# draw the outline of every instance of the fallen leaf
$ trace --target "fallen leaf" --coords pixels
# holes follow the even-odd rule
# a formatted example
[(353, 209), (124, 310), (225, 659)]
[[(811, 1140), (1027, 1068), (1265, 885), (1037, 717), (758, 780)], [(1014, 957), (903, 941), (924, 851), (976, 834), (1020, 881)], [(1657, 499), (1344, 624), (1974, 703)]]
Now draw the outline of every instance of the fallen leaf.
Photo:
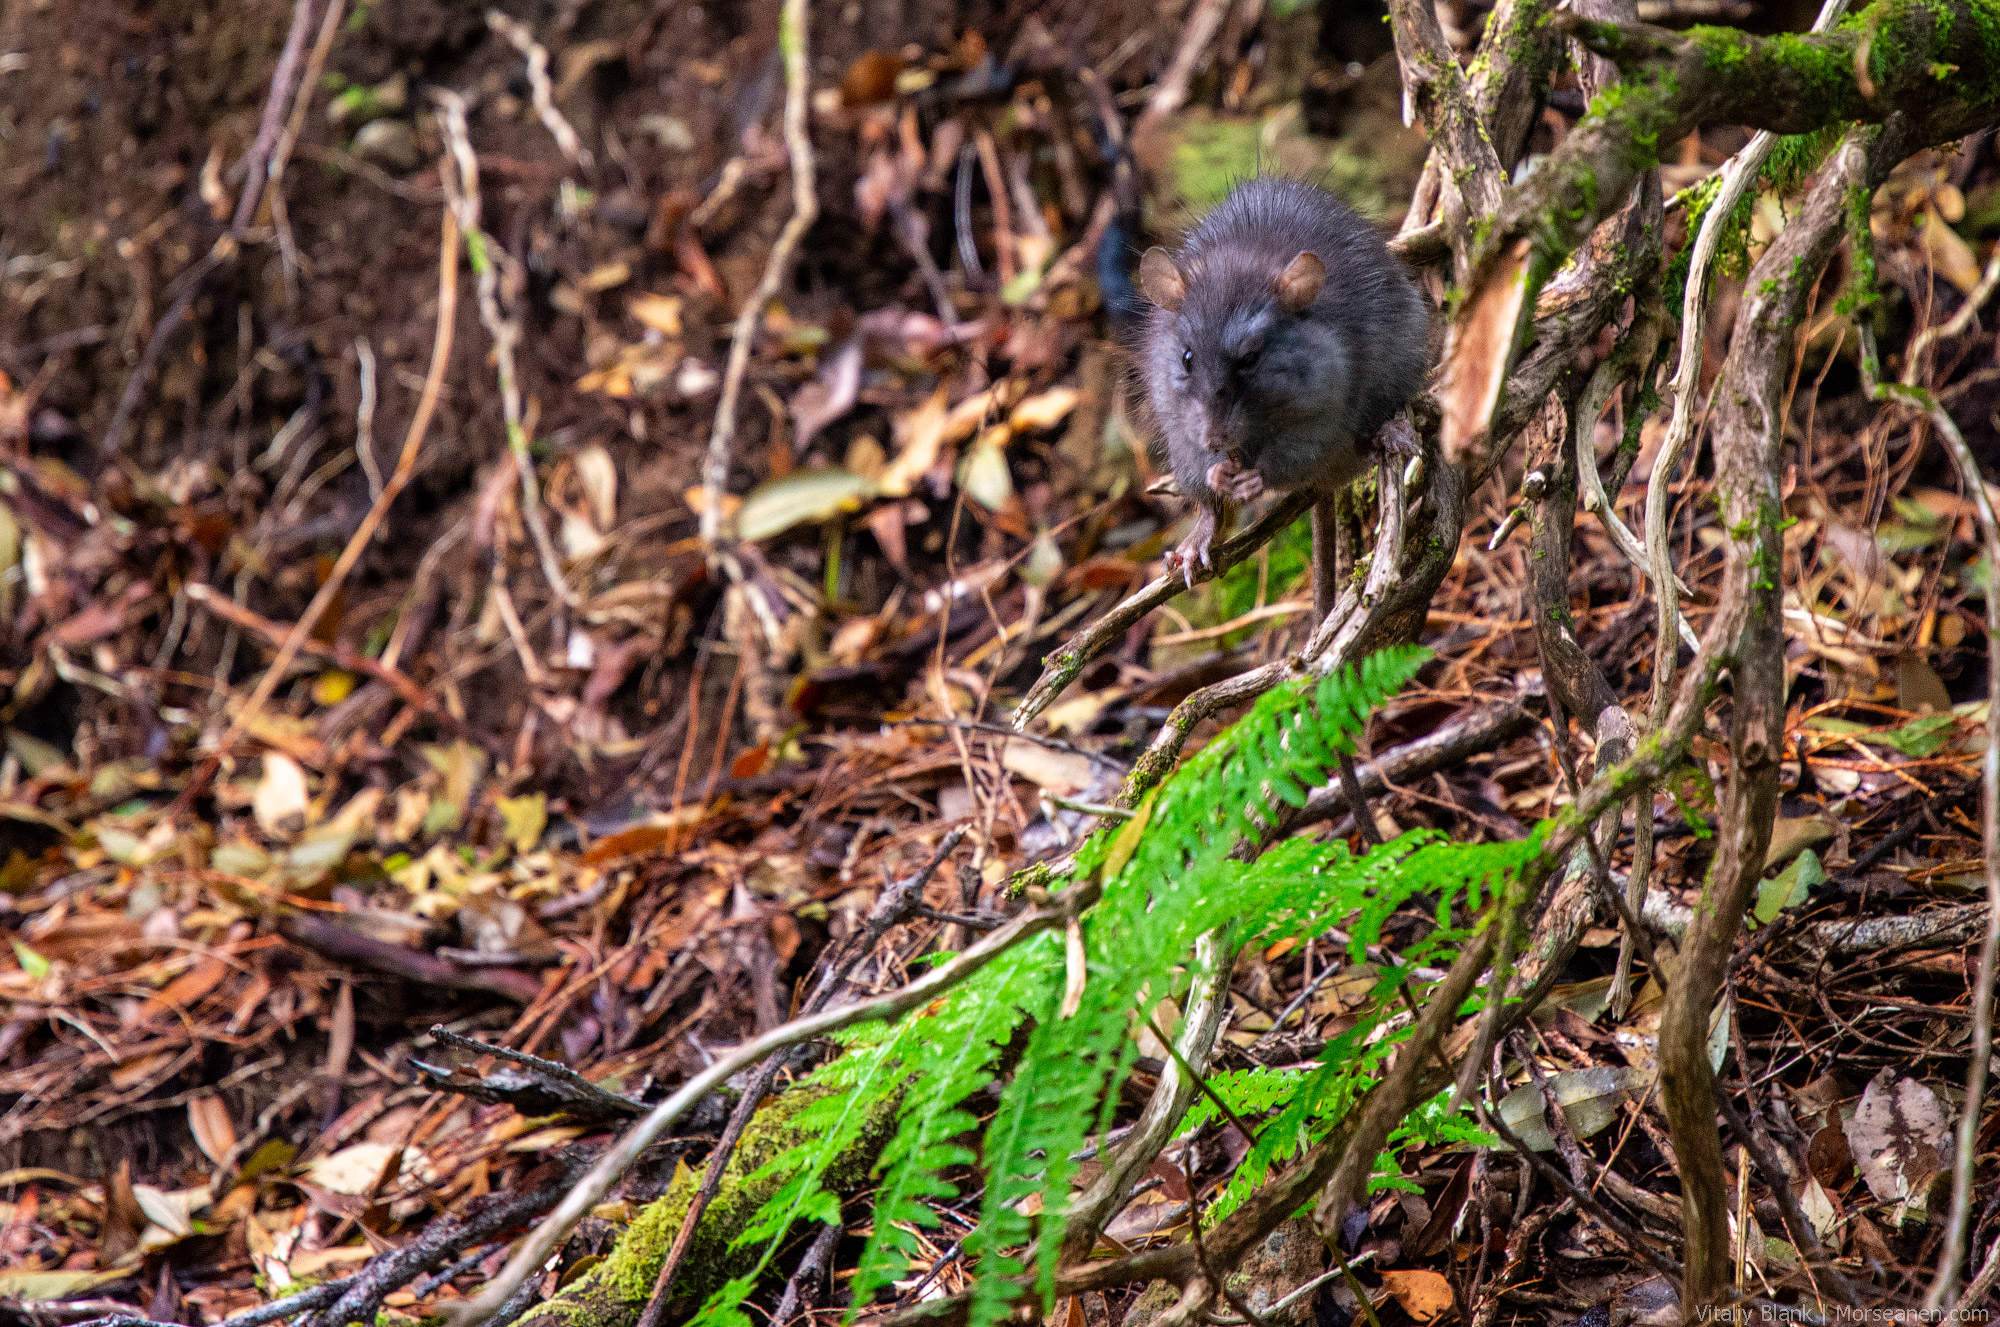
[(304, 772), (295, 761), (284, 755), (272, 752), (264, 756), (261, 775), (252, 800), (253, 816), (261, 829), (275, 836), (301, 829), (309, 805), (309, 798)]
[(131, 1273), (121, 1270), (41, 1270), (11, 1269), (0, 1272), (0, 1296), (25, 1302), (66, 1300), (94, 1287), (125, 1278)]
[(839, 467), (822, 470), (801, 471), (760, 486), (747, 495), (737, 517), (737, 532), (741, 539), (753, 541), (769, 538), (802, 523), (825, 520), (844, 511), (856, 510), (871, 487), (868, 482)]
[(533, 850), (547, 827), (547, 795), (544, 791), (515, 797), (495, 798), (495, 804), (502, 817), (505, 836), (518, 854), (525, 854)]
[(371, 1191), (397, 1146), (386, 1142), (361, 1142), (316, 1160), (306, 1167), (305, 1176), (310, 1182), (333, 1193), (347, 1195), (361, 1195)]
[(890, 497), (907, 497), (917, 481), (933, 467), (950, 432), (949, 425), (953, 412), (948, 412), (946, 390), (942, 386), (921, 405), (895, 420), (893, 437), (899, 452), (877, 480), (878, 492)]
[(1850, 1178), (1853, 1168), (1853, 1158), (1844, 1130), (1837, 1123), (1820, 1127), (1808, 1142), (1807, 1165), (1813, 1180), (1828, 1189), (1834, 1189)]
[(609, 452), (601, 442), (594, 441), (581, 448), (571, 459), (571, 464), (588, 503), (591, 517), (599, 532), (609, 532), (616, 523), (617, 471)]
[(1816, 854), (1810, 849), (1805, 849), (1779, 874), (1761, 883), (1754, 909), (1755, 921), (1761, 925), (1769, 924), (1785, 909), (1801, 905), (1809, 899), (1813, 889), (1824, 883), (1827, 877)]
[[(1575, 1136), (1580, 1140), (1600, 1132), (1618, 1117), (1620, 1104), (1633, 1092), (1633, 1070), (1620, 1066), (1594, 1066), (1582, 1069), (1564, 1070), (1548, 1077), (1549, 1084)], [(1499, 1106), (1500, 1117), (1531, 1151), (1553, 1150), (1555, 1141), (1544, 1118), (1544, 1101), (1541, 1086), (1531, 1081), (1509, 1093)]]
[(1936, 271), (1957, 287), (1961, 294), (1969, 294), (1978, 284), (1982, 274), (1981, 267), (1968, 244), (1945, 220), (1934, 207), (1924, 213), (1924, 222), (1917, 232), (1923, 247)]
[(1036, 743), (1016, 740), (1007, 744), (1002, 754), (1003, 768), (1058, 796), (1072, 797), (1088, 788), (1092, 782), (1094, 773), (1092, 760), (1080, 753), (1064, 751)]
[(1412, 1270), (1388, 1270), (1381, 1273), (1384, 1288), (1417, 1323), (1431, 1322), (1452, 1307), (1452, 1294), (1450, 1284), (1444, 1276), (1431, 1270), (1416, 1269)]
[(1769, 870), (1787, 862), (1805, 849), (1816, 847), (1834, 837), (1837, 827), (1832, 818), (1822, 815), (1810, 815), (1799, 817), (1780, 817), (1774, 822), (1770, 844), (1765, 855), (1764, 869)]
[(678, 297), (649, 293), (635, 295), (627, 304), (627, 313), (644, 326), (667, 337), (680, 337), (683, 331), (682, 318), (683, 300)]
[(212, 1162), (220, 1164), (236, 1144), (236, 1136), (226, 1104), (217, 1093), (204, 1093), (189, 1100), (187, 1108), (190, 1130), (198, 1148)]
[(992, 511), (1000, 511), (1013, 497), (1015, 492), (1004, 449), (1004, 444), (1008, 431), (1003, 425), (985, 431), (970, 450), (961, 466), (959, 482), (966, 495)]
[(199, 1193), (199, 1206), (207, 1206), (207, 1189), (202, 1189), (170, 1194), (153, 1186), (134, 1183), (132, 1192), (148, 1221), (175, 1239), (184, 1238), (194, 1232), (191, 1216), (195, 1203), (194, 1195)]
[(1839, 1223), (1839, 1214), (1831, 1198), (1816, 1176), (1808, 1176), (1799, 1196), (1801, 1208), (1818, 1237), (1824, 1242), (1831, 1242)]
[(1075, 407), (1080, 399), (1080, 393), (1076, 388), (1064, 386), (1052, 389), (1021, 401), (1012, 411), (1007, 421), (1013, 431), (1045, 430), (1061, 422)]
[(1920, 653), (1904, 652), (1896, 658), (1898, 708), (1918, 714), (1950, 715), (1952, 708), (1952, 701), (1946, 686), (1936, 671)]
[(1856, 1165), (1874, 1197), (1883, 1202), (1905, 1203), (1921, 1194), (1945, 1164), (1949, 1123), (1944, 1105), (1930, 1088), (1914, 1079), (1900, 1077), (1887, 1065), (1870, 1082), (1851, 1120), (1846, 1123), (1846, 1135)]
[(797, 390), (788, 404), (794, 426), (793, 451), (801, 455), (822, 429), (846, 415), (858, 401), (863, 363), (863, 339), (854, 335), (823, 359), (815, 377)]

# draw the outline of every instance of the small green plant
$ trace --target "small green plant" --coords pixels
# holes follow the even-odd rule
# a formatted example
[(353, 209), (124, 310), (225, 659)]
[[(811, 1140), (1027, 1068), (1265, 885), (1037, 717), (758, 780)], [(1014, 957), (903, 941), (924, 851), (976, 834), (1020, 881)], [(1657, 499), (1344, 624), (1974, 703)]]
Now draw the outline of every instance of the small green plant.
[[(1414, 675), (1428, 652), (1402, 646), (1316, 682), (1295, 682), (1264, 695), (1250, 713), (1187, 762), (1126, 820), (1087, 839), (1055, 894), (1101, 881), (1101, 898), (1081, 916), (1087, 974), (1077, 990), (1061, 930), (1046, 932), (1004, 954), (929, 1008), (889, 1026), (869, 1025), (844, 1034), (844, 1051), (811, 1080), (828, 1092), (798, 1117), (806, 1142), (774, 1158), (761, 1174), (786, 1178), (740, 1240), (763, 1245), (758, 1265), (713, 1294), (697, 1320), (706, 1327), (747, 1324), (741, 1304), (799, 1223), (839, 1221), (839, 1198), (822, 1182), (829, 1166), (885, 1108), (895, 1111), (895, 1132), (877, 1162), (871, 1236), (850, 1289), (856, 1311), (908, 1271), (922, 1229), (938, 1224), (931, 1203), (959, 1199), (967, 1182), (980, 1186), (978, 1225), (964, 1240), (974, 1327), (1002, 1322), (1028, 1284), (1050, 1302), (1076, 1155), (1090, 1135), (1108, 1128), (1149, 1007), (1184, 990), (1196, 938), (1216, 932), (1228, 957), (1243, 945), (1310, 940), (1341, 926), (1351, 964), (1373, 961), (1374, 987), (1351, 1026), (1327, 1046), (1314, 1070), (1220, 1075), (1211, 1084), (1240, 1116), (1258, 1118), (1256, 1145), (1210, 1216), (1239, 1204), (1270, 1172), (1338, 1123), (1406, 1032), (1400, 1015), (1418, 969), (1449, 964), (1493, 890), (1535, 850), (1535, 842), (1463, 845), (1420, 831), (1358, 856), (1341, 843), (1292, 838), (1256, 854), (1280, 802), (1298, 806), (1352, 744), (1370, 712)], [(1399, 1183), (1392, 1154), (1410, 1140), (1455, 1141), (1472, 1137), (1468, 1121), (1434, 1101), (1406, 1120), (1377, 1169), (1376, 1186)], [(1383, 944), (1391, 916), (1421, 898), (1435, 925), (1394, 948)], [(1204, 1123), (1215, 1108), (1201, 1099), (1181, 1127)], [(975, 1107), (972, 1098), (997, 1090), (997, 1100)]]

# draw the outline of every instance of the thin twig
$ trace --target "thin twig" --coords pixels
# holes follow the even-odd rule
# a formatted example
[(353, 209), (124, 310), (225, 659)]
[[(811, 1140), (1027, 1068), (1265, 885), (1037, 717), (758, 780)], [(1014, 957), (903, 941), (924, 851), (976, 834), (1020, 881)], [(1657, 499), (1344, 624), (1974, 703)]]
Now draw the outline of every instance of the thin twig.
[(1358, 778), (1352, 754), (1343, 750), (1337, 755), (1338, 777), (1342, 790), (1347, 798), (1355, 825), (1365, 845), (1371, 848), (1382, 847), (1383, 839), (1370, 811), (1366, 797)]
[(1492, 1131), (1541, 1175), (1601, 1224), (1620, 1238), (1650, 1265), (1674, 1282), (1678, 1281), (1681, 1269), (1654, 1249), (1651, 1242), (1621, 1218), (1607, 1209), (1593, 1196), (1531, 1149), (1485, 1102), (1485, 1092), (1474, 1093), (1474, 1101), (1482, 1126)]
[(526, 24), (513, 19), (497, 10), (488, 10), (487, 21), (492, 29), (502, 35), (526, 60), (532, 102), (540, 119), (566, 157), (587, 171), (594, 163), (589, 149), (583, 147), (576, 132), (554, 103), (552, 86), (548, 71), (549, 58), (547, 50), (536, 42), (532, 31)]
[(1216, 1092), (1201, 1073), (1188, 1063), (1174, 1042), (1162, 1031), (1150, 1012), (1146, 1017), (1147, 1027), (1167, 1051), (1175, 1063), (1217, 1110), (1230, 1126), (1234, 1128), (1246, 1144), (1254, 1148), (1258, 1136)]
[(1132, 131), (1136, 137), (1181, 107), (1186, 101), (1191, 79), (1231, 7), (1230, 0), (1197, 0), (1184, 21), (1179, 45), (1167, 70), (1161, 77)]
[(777, 1307), (769, 1321), (772, 1327), (787, 1327), (797, 1313), (810, 1313), (811, 1303), (817, 1296), (819, 1285), (826, 1275), (834, 1252), (845, 1229), (836, 1221), (822, 1226), (786, 1287)]
[(325, 63), (345, 10), (345, 0), (327, 0), (327, 5), (294, 100), (292, 109), (266, 170), (273, 220), (279, 244), (288, 306), (296, 304), (299, 293), (299, 261), (289, 224), (283, 190), (283, 177), (294, 147), (301, 133)]
[(704, 495), (699, 530), (705, 548), (716, 549), (721, 536), (722, 499), (726, 488), (736, 426), (736, 408), (763, 310), (775, 298), (789, 270), (794, 252), (818, 216), (814, 163), (807, 118), (809, 95), (808, 37), (809, 0), (784, 0), (780, 21), (779, 47), (783, 55), (786, 96), (783, 115), (783, 132), (791, 160), (794, 209), (771, 252), (759, 284), (738, 314), (703, 469)]
[[(1169, 572), (1156, 578), (1109, 610), (1045, 660), (1043, 672), (1009, 719), (1014, 729), (1023, 729), (1061, 695), (1091, 661), (1147, 614), (1187, 590), (1181, 575)], [(1219, 576), (1249, 556), (1312, 506), (1312, 496), (1296, 492), (1271, 505), (1252, 525), (1222, 543), (1213, 551), (1213, 565), (1195, 569), (1196, 585)]]
[(518, 308), (509, 316), (502, 306), (502, 269), (507, 267), (506, 303), (515, 306), (523, 280), (516, 263), (500, 244), (482, 231), (477, 159), (470, 142), (464, 98), (444, 88), (434, 93), (443, 113), (441, 124), (455, 175), (441, 162), (438, 175), (450, 210), (457, 216), (476, 278), (476, 297), (481, 321), (492, 338), (506, 436), (521, 486), (522, 516), (539, 555), (545, 579), (560, 602), (574, 609), (581, 599), (568, 584), (544, 518), (534, 463), (524, 425), (514, 353), (523, 336)]

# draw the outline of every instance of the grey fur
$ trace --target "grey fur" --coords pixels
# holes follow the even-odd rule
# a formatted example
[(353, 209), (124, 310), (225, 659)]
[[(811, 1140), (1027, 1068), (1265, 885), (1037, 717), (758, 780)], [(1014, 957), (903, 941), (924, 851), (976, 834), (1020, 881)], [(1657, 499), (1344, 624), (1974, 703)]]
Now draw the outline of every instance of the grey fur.
[[(1140, 362), (1147, 390), (1180, 491), (1215, 514), (1228, 498), (1210, 483), (1211, 468), (1225, 460), (1254, 473), (1271, 489), (1329, 492), (1360, 476), (1376, 433), (1424, 386), (1433, 306), (1375, 230), (1334, 195), (1309, 183), (1281, 177), (1258, 177), (1243, 182), (1196, 226), (1173, 257), (1185, 287), (1178, 309), (1152, 307), (1145, 328)], [(1315, 254), (1325, 266), (1326, 282), (1314, 301), (1296, 314), (1286, 310), (1274, 291), (1274, 280), (1302, 252)]]

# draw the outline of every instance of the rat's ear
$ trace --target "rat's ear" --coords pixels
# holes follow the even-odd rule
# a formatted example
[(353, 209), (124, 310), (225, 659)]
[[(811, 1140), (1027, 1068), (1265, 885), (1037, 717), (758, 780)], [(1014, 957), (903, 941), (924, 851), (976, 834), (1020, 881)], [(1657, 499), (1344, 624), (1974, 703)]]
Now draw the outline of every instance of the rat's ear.
[(1140, 286), (1147, 299), (1170, 312), (1178, 312), (1185, 295), (1185, 280), (1168, 253), (1162, 247), (1152, 246), (1143, 256), (1140, 268)]
[(1300, 252), (1277, 277), (1273, 284), (1274, 291), (1285, 308), (1293, 312), (1301, 311), (1313, 303), (1323, 288), (1326, 276), (1324, 263), (1312, 252)]

